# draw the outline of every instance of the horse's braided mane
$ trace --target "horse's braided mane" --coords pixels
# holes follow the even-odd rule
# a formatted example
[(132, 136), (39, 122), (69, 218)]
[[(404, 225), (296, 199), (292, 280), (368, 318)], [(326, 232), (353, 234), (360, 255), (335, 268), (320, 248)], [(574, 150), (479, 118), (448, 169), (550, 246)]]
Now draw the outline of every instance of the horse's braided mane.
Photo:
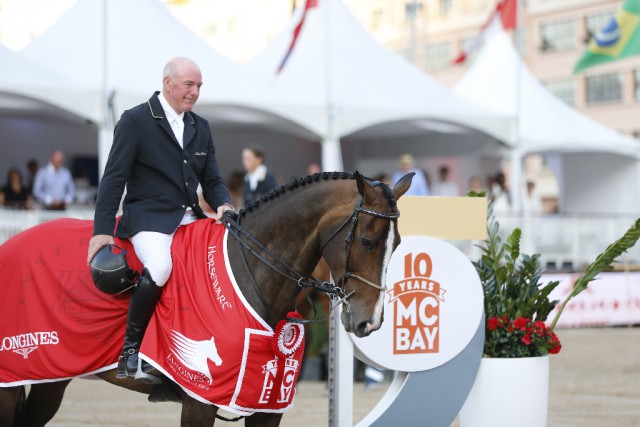
[[(332, 180), (336, 180), (355, 179), (355, 173), (343, 172), (324, 172), (297, 178), (295, 178), (279, 187), (265, 194), (257, 200), (249, 204), (244, 208), (240, 210), (239, 215), (243, 216), (247, 213), (259, 208), (260, 205), (266, 202), (274, 199), (292, 190), (321, 181)], [(391, 207), (395, 207), (396, 203), (395, 199), (389, 189), (384, 185), (384, 193)], [(371, 178), (364, 178), (369, 180)]]

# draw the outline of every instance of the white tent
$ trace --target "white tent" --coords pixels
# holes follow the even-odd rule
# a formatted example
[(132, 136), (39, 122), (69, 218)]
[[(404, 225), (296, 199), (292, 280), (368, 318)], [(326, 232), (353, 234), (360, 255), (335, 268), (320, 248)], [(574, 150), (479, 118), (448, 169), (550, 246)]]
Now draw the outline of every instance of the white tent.
[[(522, 62), (509, 37), (501, 27), (494, 27), (488, 34), (472, 65), (454, 89), (455, 93), (483, 107), (511, 117), (513, 131), (508, 141), (514, 149), (512, 158), (514, 195), (518, 195), (520, 172), (520, 158), (528, 154), (537, 153), (544, 154), (551, 159), (559, 176), (562, 196), (561, 209), (567, 212), (637, 212), (640, 207), (638, 164), (639, 144), (631, 138), (596, 122), (567, 105), (552, 94), (537, 80)], [(623, 193), (628, 197), (617, 197)]]
[(5, 177), (4, 173), (11, 167), (19, 167), (26, 173), (25, 166), (27, 159), (35, 159), (41, 164), (46, 163), (53, 148), (62, 148), (66, 151), (74, 151), (79, 157), (88, 154), (84, 142), (92, 137), (95, 143), (96, 126), (91, 122), (92, 116), (86, 113), (98, 108), (96, 93), (91, 96), (91, 90), (23, 56), (19, 53), (0, 45), (0, 130), (0, 172), (1, 180)]
[(263, 75), (262, 90), (256, 93), (249, 102), (300, 123), (315, 133), (323, 142), (323, 167), (328, 168), (342, 167), (339, 138), (357, 133), (360, 139), (380, 139), (397, 142), (403, 138), (413, 138), (425, 144), (446, 145), (457, 139), (476, 142), (500, 139), (508, 137), (508, 124), (503, 116), (478, 107), (454, 95), (445, 87), (418, 70), (402, 58), (379, 45), (354, 19), (339, 0), (319, 0), (317, 7), (309, 9), (296, 44), (280, 75), (276, 71), (290, 44), (294, 27), (301, 17), (293, 18), (291, 27), (285, 30), (248, 64)]
[(26, 57), (19, 52), (15, 52), (0, 44), (0, 62), (2, 66), (0, 70), (0, 108), (14, 112), (25, 111), (43, 113), (77, 119), (88, 117), (87, 111), (97, 108), (90, 96), (86, 96), (89, 88), (82, 85)]
[[(240, 151), (244, 145), (259, 142), (270, 152), (274, 146), (286, 146), (285, 152), (299, 156), (304, 163), (296, 173), (301, 174), (309, 162), (319, 160), (319, 148), (311, 141), (312, 133), (291, 121), (257, 108), (244, 108), (242, 101), (255, 91), (256, 79), (252, 77), (250, 68), (240, 66), (222, 55), (183, 25), (158, 0), (110, 0), (106, 1), (80, 0), (56, 22), (56, 24), (24, 48), (21, 53), (33, 60), (43, 64), (101, 95), (98, 105), (112, 105), (111, 111), (100, 109), (87, 112), (94, 121), (101, 124), (99, 155), (102, 165), (106, 160), (111, 143), (110, 128), (124, 110), (147, 100), (154, 91), (161, 89), (163, 65), (174, 56), (186, 56), (195, 59), (203, 73), (204, 85), (195, 111), (209, 119), (213, 126), (219, 160), (226, 174), (240, 167)], [(290, 160), (282, 159), (282, 168), (291, 164)]]

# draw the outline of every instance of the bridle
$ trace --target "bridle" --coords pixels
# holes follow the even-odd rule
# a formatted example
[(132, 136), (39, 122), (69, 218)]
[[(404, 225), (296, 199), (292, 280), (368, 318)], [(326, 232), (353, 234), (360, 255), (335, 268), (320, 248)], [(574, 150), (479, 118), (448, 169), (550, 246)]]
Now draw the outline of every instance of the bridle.
[[(321, 247), (321, 251), (350, 223), (349, 230), (345, 239), (345, 273), (341, 276), (336, 285), (321, 280), (313, 276), (304, 276), (298, 273), (284, 261), (272, 252), (240, 224), (240, 218), (238, 214), (227, 211), (222, 219), (224, 225), (237, 241), (244, 269), (250, 278), (258, 296), (274, 322), (278, 320), (260, 291), (254, 276), (249, 268), (244, 251), (245, 249), (267, 266), (279, 274), (297, 283), (305, 292), (309, 301), (311, 301), (306, 288), (311, 288), (328, 296), (331, 300), (338, 301), (331, 309), (345, 302), (350, 312), (350, 305), (347, 300), (356, 292), (345, 293), (344, 284), (350, 278), (356, 279), (369, 286), (380, 291), (388, 289), (382, 284), (376, 284), (361, 276), (352, 272), (349, 267), (349, 258), (359, 214), (364, 214), (393, 221), (400, 217), (400, 213), (397, 209), (390, 212), (383, 212), (363, 206), (363, 197), (360, 196), (351, 214)], [(252, 247), (243, 237), (248, 240), (277, 264), (283, 268), (280, 268)], [(370, 182), (372, 188), (382, 184), (379, 180)], [(291, 319), (292, 321), (305, 322), (305, 319)]]

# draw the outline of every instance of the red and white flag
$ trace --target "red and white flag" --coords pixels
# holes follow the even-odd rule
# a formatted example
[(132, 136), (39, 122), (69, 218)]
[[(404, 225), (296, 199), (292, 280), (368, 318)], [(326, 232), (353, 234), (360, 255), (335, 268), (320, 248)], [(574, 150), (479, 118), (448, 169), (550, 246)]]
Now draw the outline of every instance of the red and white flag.
[(284, 67), (294, 48), (297, 41), (299, 35), (302, 29), (306, 16), (309, 9), (317, 7), (318, 3), (318, 0), (306, 0), (306, 2), (300, 20), (294, 29), (292, 39), (288, 49), (286, 53), (276, 71), (276, 75), (280, 73)]
[(517, 24), (517, 8), (518, 0), (500, 0), (486, 22), (482, 25), (480, 34), (470, 41), (463, 49), (459, 56), (454, 59), (453, 64), (459, 64), (464, 63), (480, 46), (486, 34), (496, 25), (501, 25), (506, 30), (512, 30), (516, 28)]

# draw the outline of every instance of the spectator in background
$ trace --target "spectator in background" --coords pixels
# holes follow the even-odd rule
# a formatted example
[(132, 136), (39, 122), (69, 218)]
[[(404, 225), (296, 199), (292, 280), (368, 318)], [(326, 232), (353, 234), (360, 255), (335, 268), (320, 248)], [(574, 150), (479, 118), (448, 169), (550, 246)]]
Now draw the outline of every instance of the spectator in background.
[(322, 172), (322, 170), (319, 164), (317, 163), (310, 163), (307, 169), (307, 174), (309, 175), (313, 175)]
[(24, 184), (22, 179), (22, 175), (19, 169), (14, 167), (9, 170), (6, 183), (0, 190), (0, 206), (4, 206), (5, 208), (20, 209), (27, 209), (32, 207), (32, 198), (30, 193)]
[(244, 192), (244, 171), (236, 170), (231, 173), (227, 179), (227, 183), (233, 202), (232, 204), (238, 209), (245, 207), (243, 198)]
[(73, 201), (75, 193), (75, 188), (71, 174), (67, 168), (63, 166), (64, 160), (64, 155), (62, 151), (58, 150), (54, 150), (51, 155), (49, 163), (40, 169), (36, 175), (33, 187), (33, 195), (38, 202), (42, 204), (45, 209), (50, 210), (65, 210), (68, 204)]
[(421, 170), (415, 167), (415, 160), (411, 154), (403, 154), (399, 159), (399, 165), (400, 169), (393, 174), (391, 181), (393, 187), (403, 176), (410, 172), (414, 172), (415, 174), (410, 187), (404, 195), (417, 196), (429, 196), (429, 189), (425, 175)]
[(491, 189), (491, 200), (493, 204), (493, 210), (498, 214), (502, 214), (509, 213), (511, 209), (510, 197), (508, 190), (506, 186), (506, 180), (505, 176), (502, 172), (498, 172), (495, 176)]
[(523, 195), (523, 201), (522, 206), (523, 212), (529, 214), (538, 215), (542, 213), (542, 204), (541, 199), (537, 192), (535, 188), (535, 183), (531, 180), (527, 180), (526, 186), (527, 186), (526, 190)]
[(27, 169), (27, 175), (25, 181), (25, 186), (31, 195), (33, 192), (33, 186), (39, 167), (38, 161), (33, 158), (28, 161), (26, 165)]
[(482, 193), (483, 191), (486, 195), (486, 190), (482, 187), (481, 178), (476, 175), (474, 175), (469, 178), (469, 192)]
[(263, 151), (256, 147), (248, 147), (242, 150), (242, 162), (246, 172), (244, 179), (244, 204), (245, 208), (249, 204), (257, 200), (263, 195), (276, 188), (277, 184), (276, 180), (273, 174), (269, 171), (264, 163), (265, 157)]
[(439, 178), (437, 182), (433, 185), (433, 195), (437, 196), (450, 197), (456, 197), (460, 196), (459, 191), (457, 184), (449, 179), (449, 168), (445, 165), (441, 165), (438, 170), (439, 174)]

